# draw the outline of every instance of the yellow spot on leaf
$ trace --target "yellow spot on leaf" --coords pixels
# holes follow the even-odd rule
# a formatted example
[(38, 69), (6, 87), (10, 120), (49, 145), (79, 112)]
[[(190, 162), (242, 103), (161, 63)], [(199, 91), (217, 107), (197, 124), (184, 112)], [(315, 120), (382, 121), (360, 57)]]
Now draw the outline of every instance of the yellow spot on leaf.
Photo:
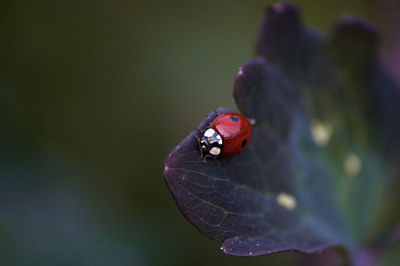
[(293, 210), (296, 206), (296, 201), (295, 197), (289, 194), (283, 192), (277, 195), (276, 199), (278, 203), (278, 204), (285, 208), (289, 210)]
[(315, 119), (313, 120), (312, 120), (310, 129), (311, 131), (312, 137), (314, 141), (318, 146), (323, 147), (327, 145), (331, 139), (331, 138), (333, 134), (333, 129), (331, 124), (329, 123), (324, 123), (316, 119)]
[(362, 167), (362, 161), (360, 157), (356, 154), (354, 153), (350, 153), (345, 157), (344, 164), (344, 168), (346, 173), (349, 177), (353, 177), (357, 175), (361, 171)]

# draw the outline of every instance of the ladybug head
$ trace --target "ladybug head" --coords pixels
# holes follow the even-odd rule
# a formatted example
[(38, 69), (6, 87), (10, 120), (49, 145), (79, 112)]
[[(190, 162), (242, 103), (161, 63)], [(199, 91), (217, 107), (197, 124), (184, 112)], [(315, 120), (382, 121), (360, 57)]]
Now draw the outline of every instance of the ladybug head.
[(212, 128), (208, 128), (204, 133), (200, 140), (200, 144), (203, 154), (208, 154), (212, 156), (213, 157), (218, 157), (222, 155), (223, 147), (223, 141), (221, 136)]

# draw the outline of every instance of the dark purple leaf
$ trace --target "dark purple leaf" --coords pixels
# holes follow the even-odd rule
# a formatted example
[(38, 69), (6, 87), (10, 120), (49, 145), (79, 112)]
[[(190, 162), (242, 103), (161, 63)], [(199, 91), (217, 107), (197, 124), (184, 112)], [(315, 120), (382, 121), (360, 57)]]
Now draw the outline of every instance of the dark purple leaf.
[[(341, 238), (337, 236), (341, 232), (340, 216), (335, 214), (336, 210), (329, 198), (327, 179), (322, 176), (316, 182), (312, 183), (312, 174), (304, 166), (311, 163), (296, 151), (290, 152), (292, 148), (287, 146), (276, 132), (269, 129), (266, 123), (259, 123), (254, 128), (252, 139), (247, 148), (238, 155), (218, 160), (209, 160), (204, 163), (199, 153), (197, 142), (195, 136), (200, 132), (194, 131), (173, 150), (166, 160), (165, 179), (170, 190), (183, 214), (201, 231), (209, 237), (218, 241), (225, 241), (223, 248), (226, 253), (234, 255), (245, 256), (259, 255), (290, 250), (296, 250), (304, 252), (314, 252), (323, 248), (341, 243)], [(296, 201), (296, 206), (293, 211), (278, 204), (277, 199), (287, 194), (293, 196)], [(291, 171), (294, 156), (305, 163), (297, 174)], [(198, 128), (203, 130), (217, 115), (213, 111)], [(314, 210), (319, 212), (320, 218), (315, 217)], [(309, 186), (299, 190), (296, 186)], [(227, 111), (219, 108), (220, 113)], [(302, 215), (308, 211), (310, 215)], [(318, 172), (319, 168), (312, 170)], [(297, 180), (292, 179), (297, 176)]]
[(257, 50), (257, 54), (267, 59), (270, 63), (280, 65), (286, 72), (297, 80), (306, 81), (315, 73), (315, 67), (319, 59), (318, 53), (321, 46), (321, 36), (316, 32), (306, 28), (302, 23), (300, 15), (297, 8), (294, 4), (286, 3), (279, 3), (267, 8), (264, 17), (262, 21), (258, 38)]
[[(218, 114), (229, 111), (223, 108), (213, 112), (170, 153), (166, 160), (164, 175), (166, 183), (183, 215), (197, 228), (208, 237), (223, 243), (222, 249), (225, 253), (240, 256), (253, 256), (293, 250), (306, 253), (321, 251), (328, 247), (341, 246), (351, 251), (372, 236), (380, 208), (388, 198), (382, 197), (399, 166), (399, 140), (393, 141), (393, 146), (389, 147), (387, 138), (392, 138), (399, 132), (400, 102), (399, 92), (380, 64), (378, 56), (378, 36), (375, 29), (365, 21), (352, 17), (344, 17), (337, 24), (333, 32), (333, 37), (327, 40), (302, 25), (297, 8), (291, 4), (278, 4), (268, 9), (262, 23), (257, 50), (260, 57), (243, 65), (236, 78), (234, 89), (234, 97), (241, 112), (255, 121), (252, 137), (248, 146), (239, 154), (227, 158), (202, 160), (196, 138)], [(385, 154), (391, 154), (390, 159), (386, 159)], [(325, 132), (325, 139), (320, 138)]]

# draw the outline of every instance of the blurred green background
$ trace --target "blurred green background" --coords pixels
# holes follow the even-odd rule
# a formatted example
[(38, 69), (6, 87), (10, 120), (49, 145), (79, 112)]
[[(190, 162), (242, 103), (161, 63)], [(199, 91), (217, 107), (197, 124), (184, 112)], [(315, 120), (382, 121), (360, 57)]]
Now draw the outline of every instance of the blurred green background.
[[(235, 108), (232, 96), (232, 85), (239, 67), (246, 61), (252, 59), (258, 23), (266, 6), (275, 2), (267, 0), (259, 1), (231, 0), (224, 1), (10, 1), (3, 3), (0, 12), (1, 51), (0, 72), (0, 256), (0, 265), (270, 265), (296, 263), (303, 255), (292, 253), (252, 258), (236, 258), (222, 254), (217, 243), (204, 237), (181, 215), (163, 181), (163, 161), (171, 149), (199, 123), (209, 111), (217, 107)], [(331, 1), (294, 0), (302, 10), (305, 23), (327, 33), (336, 16), (343, 13), (352, 13), (364, 16), (379, 25), (384, 33), (384, 52), (390, 64), (395, 65), (390, 55), (393, 48), (395, 12), (390, 1), (343, 0)]]

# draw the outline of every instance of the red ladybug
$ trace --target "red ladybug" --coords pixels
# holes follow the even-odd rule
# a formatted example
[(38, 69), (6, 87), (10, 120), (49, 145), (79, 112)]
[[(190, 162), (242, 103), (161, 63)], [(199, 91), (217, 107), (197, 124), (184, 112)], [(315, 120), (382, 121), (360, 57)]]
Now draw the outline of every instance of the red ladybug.
[(216, 158), (224, 156), (225, 157), (238, 153), (247, 145), (250, 139), (252, 130), (251, 125), (247, 118), (240, 114), (228, 112), (220, 115), (211, 123), (210, 128), (207, 128), (199, 140), (200, 148), (203, 156)]

